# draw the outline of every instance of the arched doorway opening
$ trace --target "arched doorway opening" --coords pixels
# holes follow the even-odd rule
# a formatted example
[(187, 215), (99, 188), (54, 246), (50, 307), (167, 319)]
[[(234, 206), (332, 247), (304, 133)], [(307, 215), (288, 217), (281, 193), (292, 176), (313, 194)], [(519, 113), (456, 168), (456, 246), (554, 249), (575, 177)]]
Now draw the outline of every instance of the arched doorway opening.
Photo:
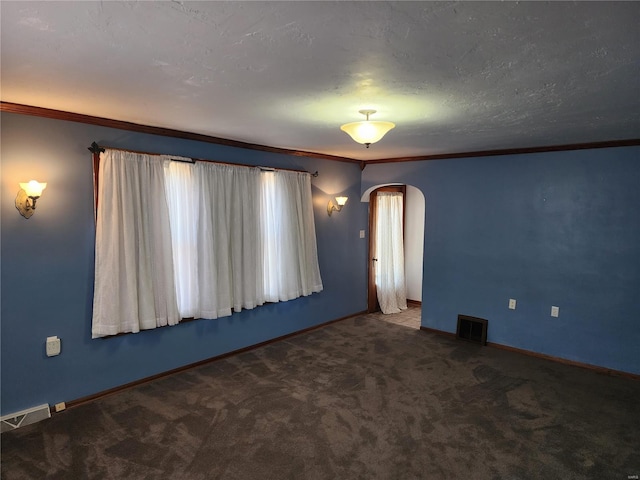
[(375, 276), (373, 272), (375, 259), (373, 255), (371, 234), (374, 211), (371, 207), (370, 199), (371, 193), (382, 187), (402, 187), (405, 192), (404, 235), (404, 241), (405, 273), (407, 293), (407, 303), (414, 308), (421, 306), (422, 298), (423, 267), (425, 224), (425, 197), (422, 191), (413, 185), (395, 184), (381, 184), (373, 186), (365, 191), (361, 198), (361, 202), (370, 202), (369, 215), (369, 252), (368, 259), (369, 263), (368, 310), (372, 312), (377, 310), (375, 283)]

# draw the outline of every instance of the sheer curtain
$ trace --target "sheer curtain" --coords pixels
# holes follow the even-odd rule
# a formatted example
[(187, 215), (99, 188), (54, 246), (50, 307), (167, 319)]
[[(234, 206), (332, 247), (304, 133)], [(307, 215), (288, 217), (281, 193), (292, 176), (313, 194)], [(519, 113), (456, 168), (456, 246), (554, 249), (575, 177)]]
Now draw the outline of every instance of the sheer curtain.
[(310, 179), (309, 175), (305, 173), (286, 171), (262, 172), (262, 219), (261, 228), (264, 239), (263, 247), (264, 257), (264, 283), (265, 299), (270, 302), (284, 301), (322, 291), (323, 287), (317, 259), (317, 249)]
[(375, 258), (377, 258), (375, 276), (377, 294), (381, 309), (384, 314), (397, 313), (407, 308), (406, 299), (406, 288), (404, 266), (403, 228), (403, 194), (398, 192), (377, 192), (376, 247)]
[(200, 212), (200, 203), (194, 174), (195, 164), (173, 161), (165, 163), (166, 192), (169, 206), (174, 270), (174, 280), (179, 312), (182, 318), (192, 318), (198, 316), (198, 307), (200, 295), (198, 276), (198, 245), (196, 225)]
[(169, 212), (165, 192), (164, 164), (169, 159), (160, 159), (134, 153), (109, 150), (101, 154), (97, 211), (95, 271), (92, 334), (93, 338), (125, 332), (137, 332), (141, 330), (179, 323), (179, 318), (173, 278), (172, 244), (170, 234)]
[(323, 290), (318, 263), (310, 178), (308, 173), (284, 171), (263, 171), (258, 168), (202, 162), (196, 164), (170, 161), (168, 157), (148, 156), (125, 152), (108, 150), (101, 158), (96, 249), (96, 270), (93, 329), (94, 337), (176, 324), (182, 318), (216, 318), (271, 302), (285, 301)]
[(262, 238), (260, 228), (260, 171), (256, 168), (238, 167), (199, 162), (196, 166), (200, 211), (197, 228), (198, 276), (200, 296), (196, 318), (214, 318), (231, 315), (232, 310), (239, 311), (243, 308), (251, 309), (264, 303), (262, 283)]

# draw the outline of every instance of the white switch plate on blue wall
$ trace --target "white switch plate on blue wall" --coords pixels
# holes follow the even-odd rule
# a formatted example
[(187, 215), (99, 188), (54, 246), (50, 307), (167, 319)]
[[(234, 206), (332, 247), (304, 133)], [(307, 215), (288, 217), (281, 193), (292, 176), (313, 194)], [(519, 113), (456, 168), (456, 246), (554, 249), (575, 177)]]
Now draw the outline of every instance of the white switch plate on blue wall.
[(56, 335), (51, 337), (47, 337), (46, 344), (46, 353), (48, 357), (59, 355), (61, 348), (61, 344), (60, 340)]

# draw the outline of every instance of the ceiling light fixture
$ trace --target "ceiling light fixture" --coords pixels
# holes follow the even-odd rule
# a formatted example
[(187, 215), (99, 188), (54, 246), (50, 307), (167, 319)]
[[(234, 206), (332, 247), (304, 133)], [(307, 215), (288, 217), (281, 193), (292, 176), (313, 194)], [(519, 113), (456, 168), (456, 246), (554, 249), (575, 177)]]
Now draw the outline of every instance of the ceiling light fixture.
[(376, 113), (376, 110), (366, 109), (368, 110), (359, 110), (359, 113), (366, 115), (366, 120), (364, 121), (348, 123), (341, 126), (341, 130), (345, 132), (355, 141), (365, 145), (368, 149), (371, 143), (375, 143), (382, 139), (386, 133), (395, 127), (395, 124), (391, 122), (381, 121), (370, 121), (368, 116)]

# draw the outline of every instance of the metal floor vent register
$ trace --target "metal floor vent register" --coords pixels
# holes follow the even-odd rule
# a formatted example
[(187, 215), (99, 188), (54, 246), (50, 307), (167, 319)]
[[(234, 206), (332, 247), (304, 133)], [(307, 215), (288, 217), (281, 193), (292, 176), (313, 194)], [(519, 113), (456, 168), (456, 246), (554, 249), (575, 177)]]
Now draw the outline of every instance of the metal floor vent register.
[(487, 341), (488, 320), (465, 315), (458, 315), (457, 330), (456, 337), (462, 339), (483, 345), (486, 345)]
[(49, 406), (50, 405), (45, 404), (5, 416), (0, 418), (0, 432), (8, 431), (40, 421), (51, 417)]

